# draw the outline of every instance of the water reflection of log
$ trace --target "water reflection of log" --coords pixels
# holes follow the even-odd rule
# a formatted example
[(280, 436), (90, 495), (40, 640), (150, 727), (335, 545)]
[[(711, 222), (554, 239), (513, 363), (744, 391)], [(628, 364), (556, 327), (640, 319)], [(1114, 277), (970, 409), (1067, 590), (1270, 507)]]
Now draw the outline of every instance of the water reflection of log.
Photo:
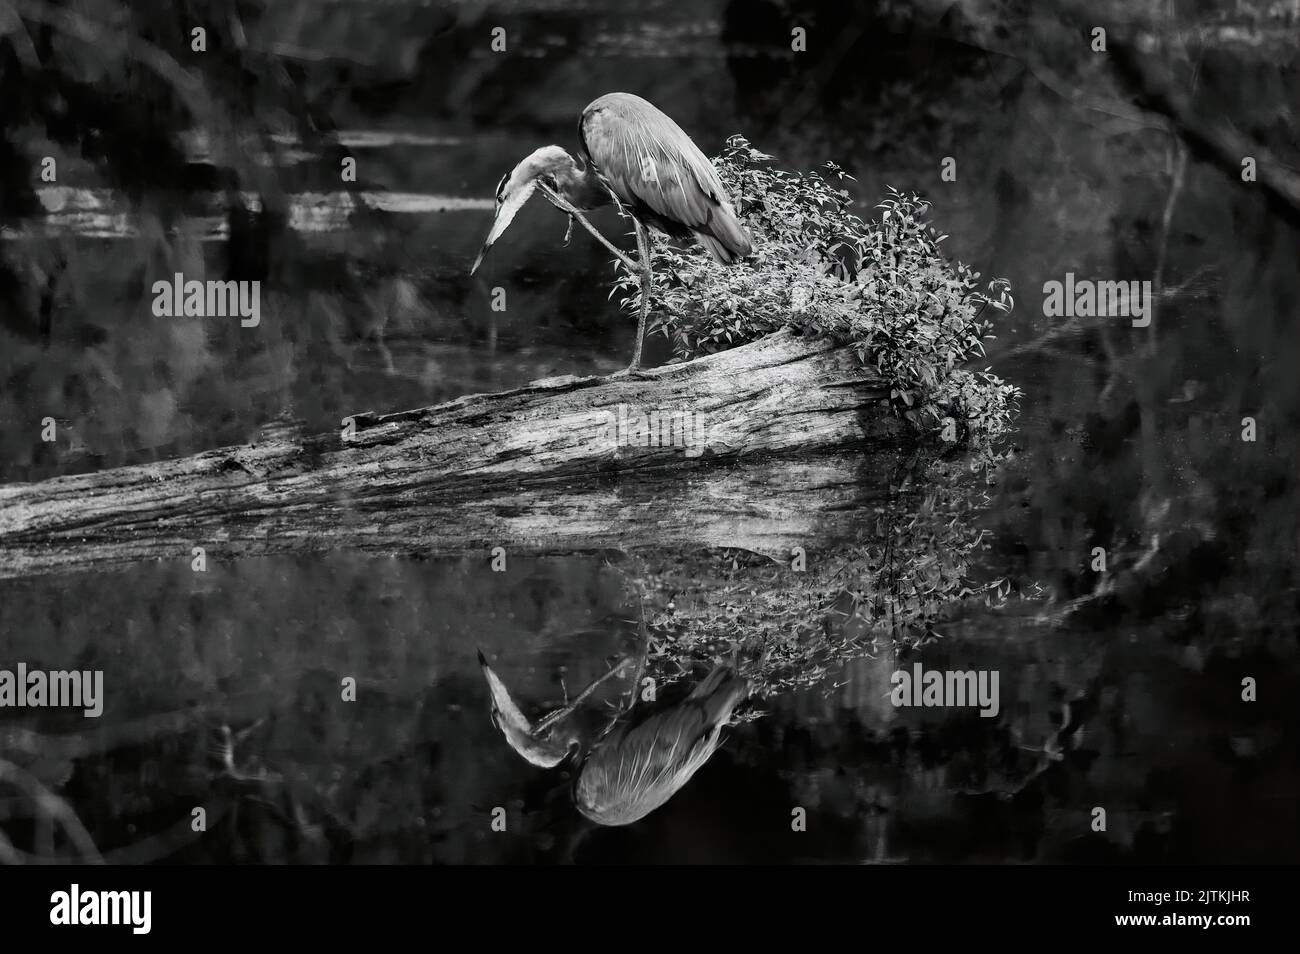
[[(736, 547), (784, 555), (813, 537), (822, 543), (836, 538), (836, 516), (865, 498), (863, 441), (901, 440), (905, 427), (889, 409), (888, 389), (846, 349), (781, 332), (759, 342), (692, 362), (650, 371), (647, 380), (558, 377), (503, 393), (468, 396), (447, 404), (386, 415), (359, 414), (349, 419), (355, 433), (307, 437), (280, 428), (249, 445), (218, 449), (178, 460), (0, 487), (0, 577), (31, 575), (148, 559), (191, 560), (191, 547), (204, 547), (210, 559), (348, 547), (392, 553), (484, 554), (497, 545), (515, 553), (657, 546)], [(682, 446), (643, 446), (621, 421), (654, 411), (675, 423)], [(825, 456), (857, 445), (847, 456)]]
[[(979, 487), (954, 479), (942, 462), (920, 459), (884, 475), (886, 485), (872, 504), (842, 513), (834, 532), (803, 536), (798, 558), (773, 561), (760, 556), (713, 551), (647, 553), (638, 557), (644, 582), (658, 592), (664, 609), (652, 622), (661, 637), (652, 648), (650, 672), (658, 681), (672, 682), (698, 664), (736, 652), (740, 673), (750, 680), (759, 699), (812, 685), (869, 695), (881, 688), (845, 670), (846, 664), (938, 638), (934, 629), (973, 598), (992, 600), (990, 585), (977, 583), (970, 575), (971, 558), (984, 543), (984, 534), (971, 519), (981, 505)], [(908, 488), (926, 487), (924, 496)]]

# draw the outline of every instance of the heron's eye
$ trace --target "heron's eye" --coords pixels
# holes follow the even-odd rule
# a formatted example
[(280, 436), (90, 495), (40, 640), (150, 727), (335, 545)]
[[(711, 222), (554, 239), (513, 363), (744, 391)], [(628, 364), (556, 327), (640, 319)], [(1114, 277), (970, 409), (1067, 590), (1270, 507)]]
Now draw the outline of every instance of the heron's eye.
[(506, 173), (501, 179), (496, 190), (496, 200), (499, 205), (504, 201), (504, 191), (510, 174)]

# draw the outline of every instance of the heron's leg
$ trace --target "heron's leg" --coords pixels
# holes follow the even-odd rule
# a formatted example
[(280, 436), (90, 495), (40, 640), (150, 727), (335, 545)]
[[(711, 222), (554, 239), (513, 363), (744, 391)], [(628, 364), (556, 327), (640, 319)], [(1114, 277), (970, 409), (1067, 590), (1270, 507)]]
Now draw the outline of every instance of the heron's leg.
[(536, 186), (552, 204), (570, 216), (570, 227), (575, 219), (586, 229), (633, 273), (639, 274), (641, 281), (641, 304), (637, 340), (632, 363), (623, 371), (610, 377), (630, 376), (636, 378), (645, 378), (640, 372), (640, 359), (649, 304), (649, 294), (651, 274), (648, 239), (644, 231), (644, 226), (633, 216), (636, 229), (641, 262), (639, 266), (617, 248), (597, 230), (574, 205), (542, 181)]
[(538, 182), (538, 188), (554, 205), (584, 226), (587, 230), (631, 271), (636, 272), (638, 267), (631, 259), (617, 248), (592, 225), (581, 212), (564, 198), (544, 183)]
[(613, 379), (627, 377), (640, 380), (652, 379), (654, 375), (642, 371), (640, 367), (650, 301), (652, 276), (649, 247), (649, 237), (642, 223), (633, 216), (641, 262), (638, 272), (640, 279), (640, 304), (637, 335), (632, 361), (627, 368), (608, 376)]
[(565, 706), (547, 715), (532, 729), (533, 738), (539, 737), (555, 724), (570, 715), (602, 684), (622, 672), (632, 660), (625, 659), (587, 686), (581, 693)]
[(632, 679), (632, 684), (621, 705), (605, 726), (596, 736), (596, 741), (603, 740), (635, 705), (639, 694), (641, 680), (645, 671), (650, 645), (650, 638), (645, 615), (644, 601), (642, 598), (640, 609), (639, 634), (641, 643), (637, 667)]
[(648, 237), (640, 220), (634, 217), (633, 221), (635, 226), (640, 263), (640, 304), (637, 335), (633, 357), (628, 372), (636, 372), (640, 367), (643, 344), (648, 314), (651, 291), (651, 270)]
[(646, 617), (644, 598), (640, 596), (639, 600), (640, 606), (639, 631), (638, 635), (641, 643), (638, 664), (632, 680), (632, 687), (625, 707), (629, 709), (635, 704), (640, 687), (640, 683), (645, 671), (651, 642)]

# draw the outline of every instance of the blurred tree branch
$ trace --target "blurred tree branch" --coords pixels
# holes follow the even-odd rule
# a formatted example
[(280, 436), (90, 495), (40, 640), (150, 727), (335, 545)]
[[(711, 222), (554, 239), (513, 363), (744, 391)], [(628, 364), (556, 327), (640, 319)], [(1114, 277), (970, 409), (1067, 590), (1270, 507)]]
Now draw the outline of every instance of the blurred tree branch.
[[(51, 824), (56, 821), (60, 823), (71, 841), (87, 862), (103, 863), (102, 858), (92, 838), (68, 803), (50, 791), (33, 776), (13, 763), (0, 759), (0, 783), (6, 783), (22, 791), (33, 800), (41, 817)], [(4, 838), (0, 846), (0, 860), (8, 855), (11, 860), (21, 860), (22, 856), (8, 839)]]
[(202, 82), (184, 68), (169, 54), (154, 44), (134, 34), (88, 18), (70, 10), (54, 6), (45, 0), (15, 0), (20, 18), (49, 26), (55, 30), (97, 49), (119, 45), (125, 56), (147, 68), (170, 86), (196, 121), (212, 120), (217, 111)]
[(1169, 119), (1174, 129), (1194, 155), (1220, 168), (1235, 182), (1241, 182), (1242, 162), (1247, 156), (1256, 159), (1257, 182), (1269, 205), (1281, 218), (1300, 228), (1300, 175), (1287, 168), (1260, 143), (1238, 132), (1227, 120), (1199, 115), (1187, 94), (1176, 88), (1169, 74), (1151, 63), (1151, 57), (1141, 49), (1151, 44), (1140, 37), (1134, 44), (1116, 37), (1110, 40), (1111, 60), (1120, 78), (1135, 94), (1145, 108)]

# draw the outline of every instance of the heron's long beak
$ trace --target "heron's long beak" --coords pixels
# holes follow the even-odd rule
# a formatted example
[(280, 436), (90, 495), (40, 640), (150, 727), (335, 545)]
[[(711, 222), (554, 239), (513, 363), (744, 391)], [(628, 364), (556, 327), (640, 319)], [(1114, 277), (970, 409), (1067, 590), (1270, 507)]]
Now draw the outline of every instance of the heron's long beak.
[(488, 250), (489, 246), (485, 243), (478, 253), (470, 271), (471, 277), (477, 270)]
[(514, 734), (527, 735), (531, 733), (533, 726), (520, 710), (502, 681), (490, 667), (480, 649), (477, 656), (482, 672), (488, 685), (491, 697), (494, 720), (502, 731), (509, 737)]
[(470, 275), (474, 274), (489, 250), (508, 227), (516, 215), (536, 189), (536, 181), (532, 180), (511, 194), (506, 196), (497, 207), (492, 227), (470, 270)]

